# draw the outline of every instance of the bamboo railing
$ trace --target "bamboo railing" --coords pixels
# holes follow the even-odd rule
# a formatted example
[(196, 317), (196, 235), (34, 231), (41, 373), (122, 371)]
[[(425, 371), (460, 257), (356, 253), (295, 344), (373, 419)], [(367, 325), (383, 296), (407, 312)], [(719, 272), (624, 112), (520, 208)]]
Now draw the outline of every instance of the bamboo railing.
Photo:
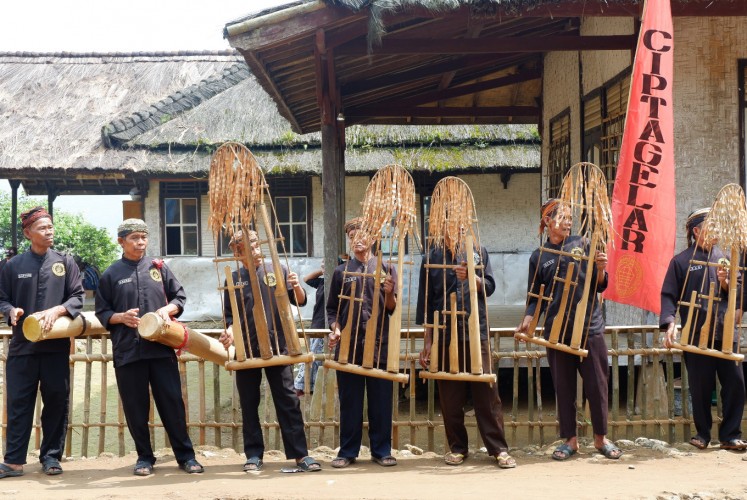
[[(675, 415), (675, 374), (681, 364), (681, 352), (661, 348), (658, 329), (653, 326), (607, 327), (606, 336), (610, 358), (610, 397), (609, 434), (612, 439), (646, 436), (673, 442), (690, 437), (692, 421), (687, 401), (689, 392), (686, 370), (681, 368), (681, 415)], [(118, 397), (108, 334), (74, 341), (70, 358), (71, 383), (70, 390), (71, 410), (65, 452), (67, 456), (94, 456), (106, 452), (122, 455), (134, 449)], [(553, 442), (557, 435), (552, 387), (544, 350), (532, 344), (521, 344), (513, 338), (513, 329), (492, 329), (493, 347), (492, 354), (503, 404), (506, 433), (512, 447)], [(194, 444), (242, 450), (240, 405), (231, 372), (188, 353), (179, 356), (179, 367), (190, 432)], [(444, 437), (433, 380), (422, 381), (412, 376), (412, 384), (394, 391), (393, 448), (398, 449), (408, 443), (437, 453), (443, 451)], [(337, 400), (334, 374), (320, 366), (317, 377), (317, 394), (311, 395), (310, 378), (305, 379), (305, 394), (302, 404), (309, 446), (338, 446), (339, 404)], [(269, 389), (263, 380), (260, 414), (267, 449), (283, 449)], [(401, 367), (408, 370), (420, 369), (417, 361), (423, 334), (421, 328), (403, 329)], [(4, 376), (10, 335), (6, 329), (0, 333), (0, 376), (2, 380), (0, 443), (4, 444), (7, 425), (7, 381)], [(168, 447), (168, 440), (151, 403), (151, 432), (156, 448)], [(591, 436), (591, 425), (587, 411), (579, 398), (579, 436)], [(38, 449), (41, 441), (40, 402), (38, 397), (30, 449)], [(466, 418), (473, 443), (481, 446), (474, 418)], [(306, 329), (307, 338), (322, 337), (327, 331)], [(721, 403), (718, 399), (714, 426), (721, 422)], [(219, 330), (199, 330), (207, 335), (218, 336)], [(426, 401), (419, 401), (417, 396), (424, 391)], [(653, 369), (652, 377), (641, 375)]]

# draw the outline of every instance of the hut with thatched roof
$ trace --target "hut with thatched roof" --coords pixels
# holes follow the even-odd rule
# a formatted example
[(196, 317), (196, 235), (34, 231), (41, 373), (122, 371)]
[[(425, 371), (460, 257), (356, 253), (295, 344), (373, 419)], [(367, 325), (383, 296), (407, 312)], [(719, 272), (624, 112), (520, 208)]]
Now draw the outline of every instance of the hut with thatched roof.
[[(187, 320), (221, 316), (212, 257), (227, 250), (222, 241), (216, 245), (208, 229), (207, 179), (211, 153), (225, 141), (237, 141), (249, 146), (268, 176), (280, 221), (287, 228), (292, 264), (300, 274), (319, 266), (324, 252), (324, 201), (320, 176), (322, 169), (321, 134), (299, 131), (281, 113), (240, 56), (233, 52), (202, 52), (194, 53), (76, 54), (0, 53), (0, 113), (6, 125), (0, 132), (0, 178), (7, 178), (16, 189), (20, 184), (27, 194), (48, 195), (51, 203), (58, 194), (130, 194), (132, 198), (114, 218), (136, 216), (144, 218), (152, 228), (148, 253), (172, 258), (171, 265), (183, 280), (191, 300)], [(418, 187), (420, 213), (427, 213), (432, 186), (445, 175), (461, 175), (473, 188), (490, 252), (494, 253), (499, 274), (516, 259), (525, 259), (535, 240), (524, 224), (534, 219), (532, 207), (539, 201), (539, 137), (535, 126), (483, 125), (476, 123), (456, 125), (360, 125), (346, 128), (345, 218), (355, 215), (369, 178), (380, 166), (397, 162), (410, 170)], [(522, 293), (494, 297), (496, 305), (523, 303)], [(501, 220), (519, 220), (508, 232)], [(96, 207), (96, 197), (91, 196), (91, 207)]]

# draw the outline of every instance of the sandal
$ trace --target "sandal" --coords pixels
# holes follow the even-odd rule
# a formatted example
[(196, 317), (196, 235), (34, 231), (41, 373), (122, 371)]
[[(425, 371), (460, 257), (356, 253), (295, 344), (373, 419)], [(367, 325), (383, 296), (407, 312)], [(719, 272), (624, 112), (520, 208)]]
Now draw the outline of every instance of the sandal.
[(60, 463), (57, 459), (53, 458), (46, 458), (42, 463), (42, 469), (44, 474), (52, 476), (53, 475), (58, 475), (63, 473), (63, 471)]
[(444, 455), (444, 460), (447, 465), (457, 466), (463, 463), (465, 458), (464, 454), (451, 452)]
[(609, 442), (605, 442), (601, 448), (597, 448), (598, 451), (608, 459), (614, 459), (614, 460), (618, 459), (623, 455), (623, 451), (611, 442), (607, 441)]
[(339, 457), (339, 456), (332, 460), (331, 465), (334, 468), (345, 468), (352, 464), (356, 462), (356, 458)]
[(204, 468), (197, 460), (193, 458), (188, 460), (181, 464), (179, 464), (179, 468), (189, 474), (199, 474), (204, 472)]
[(495, 456), (495, 458), (498, 463), (499, 468), (505, 469), (509, 469), (516, 468), (517, 464), (514, 458), (506, 452), (501, 452), (500, 454)]
[(372, 457), (372, 461), (377, 464), (383, 467), (391, 467), (397, 465), (397, 461), (392, 455), (388, 455), (383, 457)]
[(577, 453), (577, 450), (573, 449), (568, 443), (563, 443), (556, 448), (552, 455), (552, 459), (560, 461), (566, 460), (573, 455)]
[(153, 464), (147, 461), (143, 460), (138, 460), (135, 465), (133, 470), (133, 474), (137, 476), (150, 476), (153, 472)]
[(263, 462), (261, 458), (254, 456), (247, 459), (243, 467), (243, 472), (255, 472), (260, 471), (263, 467)]
[(306, 456), (296, 463), (297, 468), (304, 472), (314, 472), (321, 471), (321, 465), (313, 458), (309, 456)]
[(19, 477), (24, 475), (23, 469), (19, 469), (17, 470), (12, 468), (4, 463), (0, 463), (0, 479), (7, 477)]
[(727, 441), (720, 441), (720, 448), (726, 450), (743, 451), (747, 450), (747, 442), (740, 439), (735, 438)]
[(707, 448), (708, 446), (708, 442), (700, 436), (696, 435), (697, 436), (693, 436), (689, 441), (689, 444), (699, 449), (699, 450), (703, 450)]

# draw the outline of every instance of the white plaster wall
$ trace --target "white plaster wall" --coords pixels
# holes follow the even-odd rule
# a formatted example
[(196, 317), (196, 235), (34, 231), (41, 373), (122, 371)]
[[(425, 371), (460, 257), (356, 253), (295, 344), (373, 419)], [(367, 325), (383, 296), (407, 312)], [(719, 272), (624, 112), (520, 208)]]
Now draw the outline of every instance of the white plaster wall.
[(148, 241), (147, 255), (152, 256), (161, 256), (161, 234), (159, 200), (160, 183), (157, 181), (150, 181), (149, 184), (148, 194), (145, 200), (144, 207), (144, 220), (150, 229)]

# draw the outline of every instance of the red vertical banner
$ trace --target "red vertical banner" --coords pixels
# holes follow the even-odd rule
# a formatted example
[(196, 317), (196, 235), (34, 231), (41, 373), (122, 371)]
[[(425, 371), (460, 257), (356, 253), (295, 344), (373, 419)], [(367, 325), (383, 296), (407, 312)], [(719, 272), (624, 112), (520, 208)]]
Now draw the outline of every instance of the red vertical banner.
[(674, 252), (676, 232), (675, 187), (673, 135), (673, 27), (669, 0), (647, 0), (644, 12), (632, 73), (627, 114), (612, 200), (612, 210), (614, 233), (614, 248), (608, 248), (609, 284), (604, 295), (606, 299), (635, 306), (658, 314), (660, 310), (660, 292), (668, 264)]

